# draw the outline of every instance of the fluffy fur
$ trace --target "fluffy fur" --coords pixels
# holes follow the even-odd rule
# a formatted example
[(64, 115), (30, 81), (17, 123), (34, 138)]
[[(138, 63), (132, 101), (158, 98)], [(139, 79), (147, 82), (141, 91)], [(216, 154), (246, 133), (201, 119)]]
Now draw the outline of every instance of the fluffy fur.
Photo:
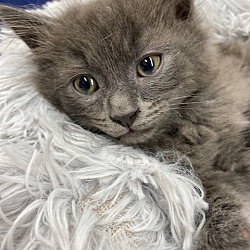
[[(247, 249), (249, 245), (249, 204), (250, 200), (249, 183), (249, 108), (250, 104), (249, 47), (241, 43), (213, 45), (208, 37), (206, 31), (198, 22), (197, 14), (191, 1), (178, 0), (136, 1), (127, 2), (117, 1), (97, 1), (84, 4), (78, 2), (72, 3), (57, 17), (49, 18), (2, 6), (1, 12), (4, 19), (26, 43), (33, 50), (33, 59), (38, 67), (34, 75), (34, 81), (40, 92), (54, 105), (82, 127), (96, 131), (101, 131), (127, 144), (133, 144), (152, 152), (165, 151), (172, 148), (189, 157), (205, 186), (210, 207), (206, 223), (195, 245), (195, 249)], [(158, 72), (151, 77), (140, 78), (134, 74), (138, 61), (148, 54), (161, 54), (162, 62)], [(100, 90), (90, 96), (79, 95), (72, 86), (73, 77), (80, 74), (93, 75), (99, 84)], [(131, 125), (123, 126), (115, 121), (119, 118), (129, 114), (137, 114)]]
[[(186, 160), (176, 155), (176, 164), (171, 164), (160, 154), (154, 157), (147, 155), (142, 151), (118, 145), (106, 137), (95, 135), (75, 125), (63, 114), (59, 112), (46, 102), (35, 89), (31, 76), (36, 69), (30, 58), (30, 53), (21, 41), (17, 39), (9, 38), (10, 32), (4, 29), (1, 36), (0, 83), (1, 92), (0, 101), (0, 160), (0, 241), (2, 250), (46, 249), (85, 250), (102, 249), (190, 249), (204, 222), (207, 204), (204, 200), (204, 193), (200, 183)], [(169, 156), (177, 153), (169, 152)]]

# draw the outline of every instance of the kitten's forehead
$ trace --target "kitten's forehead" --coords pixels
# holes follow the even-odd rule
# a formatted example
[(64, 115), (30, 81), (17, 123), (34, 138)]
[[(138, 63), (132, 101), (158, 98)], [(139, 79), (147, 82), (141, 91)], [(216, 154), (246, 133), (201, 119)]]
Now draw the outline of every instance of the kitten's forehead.
[[(112, 56), (112, 60), (122, 60), (126, 61), (140, 54), (143, 47), (143, 43), (146, 38), (144, 36), (148, 31), (150, 26), (155, 26), (154, 20), (150, 16), (148, 20), (142, 3), (141, 10), (135, 10), (133, 4), (127, 5), (118, 0), (112, 1), (100, 1), (92, 3), (72, 6), (59, 19), (60, 30), (58, 27), (58, 45), (62, 44), (64, 46), (69, 46), (76, 51), (78, 50), (84, 53), (87, 59), (90, 57), (99, 57), (106, 58), (108, 61)], [(147, 39), (150, 39), (150, 34), (148, 34)], [(59, 40), (63, 37), (64, 41)]]
[(111, 79), (119, 77), (118, 82), (122, 77), (124, 82), (131, 76), (136, 77), (136, 66), (142, 58), (144, 56), (154, 53), (164, 53), (171, 50), (169, 46), (176, 47), (175, 41), (179, 39), (178, 34), (187, 34), (182, 41), (185, 45), (189, 40), (193, 41), (196, 34), (186, 21), (182, 22), (176, 19), (174, 13), (174, 0), (135, 0), (131, 1), (117, 0), (99, 0), (82, 4), (78, 3), (69, 5), (66, 11), (54, 21), (56, 22), (44, 37), (45, 46), (38, 48), (39, 57), (43, 58), (46, 57), (60, 68), (62, 67), (61, 62), (66, 63), (65, 68), (67, 67), (68, 72), (73, 69), (72, 74), (79, 74), (79, 72), (95, 75), (96, 74)]
[(136, 40), (139, 36), (139, 30), (136, 26), (135, 21), (131, 14), (125, 12), (125, 11), (121, 6), (118, 11), (118, 6), (112, 6), (112, 7), (101, 2), (96, 2), (98, 3), (93, 4), (73, 6), (62, 16), (60, 22), (64, 23), (64, 32), (69, 34), (72, 39), (76, 40), (80, 40), (86, 47), (90, 47), (105, 48), (113, 49), (112, 46), (119, 44), (122, 46), (125, 41), (132, 40)]

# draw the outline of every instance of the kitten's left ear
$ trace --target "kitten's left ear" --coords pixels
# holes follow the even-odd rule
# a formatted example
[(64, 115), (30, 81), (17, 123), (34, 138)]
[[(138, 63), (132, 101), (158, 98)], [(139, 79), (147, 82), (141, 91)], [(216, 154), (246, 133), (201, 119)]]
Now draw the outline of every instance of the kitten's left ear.
[(188, 20), (192, 17), (193, 11), (193, 0), (175, 0), (175, 10), (174, 12), (176, 19), (183, 21), (187, 21)]
[(38, 47), (40, 42), (41, 42), (41, 37), (47, 33), (49, 25), (48, 26), (50, 18), (48, 17), (47, 16), (45, 21), (45, 17), (40, 15), (29, 12), (23, 9), (16, 8), (0, 4), (0, 18), (3, 22), (5, 24), (15, 31), (15, 33), (32, 49)]

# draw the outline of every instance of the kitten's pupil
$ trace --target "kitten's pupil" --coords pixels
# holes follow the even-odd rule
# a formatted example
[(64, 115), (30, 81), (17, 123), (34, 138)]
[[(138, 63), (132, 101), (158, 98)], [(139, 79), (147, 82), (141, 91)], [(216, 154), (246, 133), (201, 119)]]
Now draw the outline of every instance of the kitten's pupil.
[(85, 91), (88, 91), (91, 87), (92, 83), (91, 80), (86, 77), (81, 77), (79, 83), (79, 88)]
[(150, 73), (154, 71), (155, 65), (153, 59), (150, 57), (146, 57), (148, 58), (144, 58), (140, 63), (141, 70), (145, 73), (149, 75)]

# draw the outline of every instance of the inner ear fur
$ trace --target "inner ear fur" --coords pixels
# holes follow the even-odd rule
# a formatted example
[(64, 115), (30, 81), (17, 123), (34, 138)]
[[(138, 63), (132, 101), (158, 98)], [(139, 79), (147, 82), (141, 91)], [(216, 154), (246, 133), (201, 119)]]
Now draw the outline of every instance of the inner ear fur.
[(33, 49), (39, 46), (39, 44), (40, 36), (43, 34), (47, 27), (49, 18), (46, 17), (46, 22), (44, 17), (38, 14), (34, 14), (26, 10), (18, 8), (16, 8), (5, 5), (0, 4), (0, 19), (18, 35), (31, 49)]
[(175, 6), (175, 16), (178, 20), (185, 21), (189, 20), (192, 16), (193, 6), (193, 1), (191, 0), (178, 0)]

